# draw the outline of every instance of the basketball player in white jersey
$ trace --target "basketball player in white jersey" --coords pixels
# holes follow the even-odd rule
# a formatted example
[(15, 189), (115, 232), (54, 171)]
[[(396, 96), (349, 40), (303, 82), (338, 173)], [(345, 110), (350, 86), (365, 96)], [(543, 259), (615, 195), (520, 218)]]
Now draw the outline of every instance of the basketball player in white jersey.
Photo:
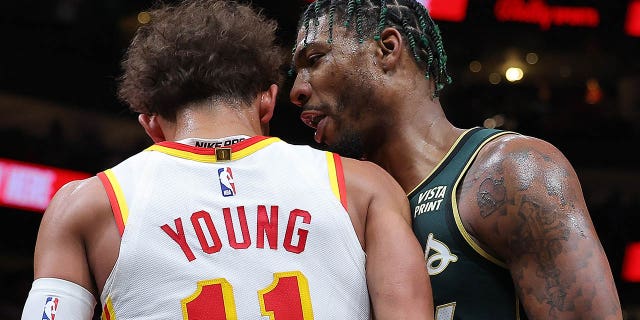
[(101, 319), (269, 319), (273, 320), (316, 319), (433, 319), (433, 309), (430, 285), (420, 246), (412, 233), (408, 203), (401, 187), (383, 170), (372, 163), (343, 158), (332, 153), (286, 143), (268, 135), (268, 124), (273, 114), (283, 56), (275, 43), (276, 24), (247, 6), (225, 1), (204, 0), (181, 3), (173, 7), (161, 5), (150, 11), (151, 21), (139, 29), (124, 58), (119, 94), (139, 116), (139, 122), (155, 144), (94, 177), (70, 183), (58, 191), (44, 215), (35, 249), (35, 280), (24, 307), (22, 319), (92, 319), (99, 300)]

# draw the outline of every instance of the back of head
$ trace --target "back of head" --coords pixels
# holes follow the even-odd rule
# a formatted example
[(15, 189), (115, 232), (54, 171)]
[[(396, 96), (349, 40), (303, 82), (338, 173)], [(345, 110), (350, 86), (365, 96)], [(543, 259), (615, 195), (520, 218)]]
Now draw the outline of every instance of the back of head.
[(350, 32), (361, 42), (366, 38), (372, 38), (378, 40), (382, 30), (387, 27), (395, 27), (402, 35), (415, 61), (425, 72), (426, 77), (433, 80), (435, 84), (434, 97), (438, 94), (443, 87), (451, 82), (446, 65), (447, 59), (439, 29), (430, 16), (426, 8), (415, 0), (317, 0), (310, 4), (300, 18), (298, 29), (308, 29), (310, 23), (317, 23), (319, 17), (328, 16), (329, 26), (329, 41), (332, 41), (333, 33), (336, 24), (340, 24), (354, 32)]
[(135, 112), (160, 115), (169, 120), (175, 120), (177, 111), (189, 104), (211, 98), (242, 102), (248, 104), (262, 91), (267, 90), (271, 84), (281, 83), (282, 49), (275, 44), (277, 24), (249, 6), (226, 0), (187, 0), (175, 5), (160, 4), (149, 11), (150, 21), (139, 27), (127, 51), (122, 64), (124, 72), (120, 80), (118, 95)]

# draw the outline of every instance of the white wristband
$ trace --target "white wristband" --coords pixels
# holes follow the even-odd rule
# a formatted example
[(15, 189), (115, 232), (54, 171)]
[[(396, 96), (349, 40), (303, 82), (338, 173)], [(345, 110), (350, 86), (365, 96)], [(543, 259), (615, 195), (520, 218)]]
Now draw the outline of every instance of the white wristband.
[(24, 306), (21, 320), (46, 319), (51, 319), (80, 320), (88, 320), (92, 319), (96, 301), (93, 295), (87, 290), (81, 286), (70, 281), (54, 278), (39, 278), (34, 281)]

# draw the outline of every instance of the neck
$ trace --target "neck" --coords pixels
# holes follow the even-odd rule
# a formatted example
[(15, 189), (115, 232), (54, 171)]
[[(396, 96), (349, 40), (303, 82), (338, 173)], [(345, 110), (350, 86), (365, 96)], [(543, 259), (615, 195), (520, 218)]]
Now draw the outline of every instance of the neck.
[(371, 148), (374, 152), (368, 155), (368, 160), (375, 162), (391, 174), (407, 193), (414, 189), (418, 184), (424, 180), (441, 161), (459, 136), (465, 130), (454, 127), (446, 117), (438, 99), (431, 96), (435, 86), (429, 79), (425, 79), (423, 72), (418, 69), (409, 56), (405, 56), (405, 68), (398, 68), (398, 72), (388, 79), (383, 96), (390, 110), (394, 110), (392, 117), (388, 119), (391, 123), (385, 130), (382, 136), (387, 137), (382, 143)]
[(215, 106), (211, 107), (205, 106), (204, 107), (186, 108), (177, 115), (174, 133), (166, 139), (175, 141), (190, 138), (194, 138), (213, 139), (223, 137), (239, 135), (253, 136), (266, 134), (261, 128), (258, 116), (251, 107), (242, 107), (238, 108), (223, 106)]
[[(394, 139), (390, 139), (381, 145), (377, 146), (375, 153), (371, 154), (367, 160), (375, 162), (391, 174), (400, 184), (407, 194), (411, 191), (430, 174), (446, 155), (459, 136), (465, 130), (454, 127), (439, 110), (441, 110), (439, 106), (421, 106), (417, 113), (407, 112), (410, 116), (402, 120), (396, 128), (387, 136), (394, 136)], [(399, 109), (406, 111), (410, 109)]]

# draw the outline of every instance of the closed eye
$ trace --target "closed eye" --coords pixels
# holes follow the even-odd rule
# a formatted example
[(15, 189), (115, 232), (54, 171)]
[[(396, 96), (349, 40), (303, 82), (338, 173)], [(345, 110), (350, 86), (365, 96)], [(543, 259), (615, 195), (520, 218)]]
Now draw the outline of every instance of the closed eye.
[(321, 59), (323, 55), (321, 54), (312, 54), (307, 57), (308, 64), (309, 63), (311, 65), (315, 65), (316, 62)]

